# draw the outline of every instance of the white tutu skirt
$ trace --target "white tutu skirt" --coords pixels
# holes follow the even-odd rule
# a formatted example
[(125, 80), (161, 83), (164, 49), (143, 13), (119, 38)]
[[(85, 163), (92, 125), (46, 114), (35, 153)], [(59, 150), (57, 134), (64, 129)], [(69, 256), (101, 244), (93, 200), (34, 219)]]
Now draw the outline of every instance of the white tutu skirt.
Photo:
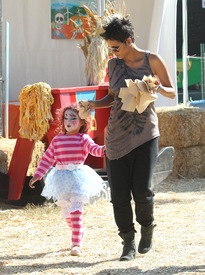
[(90, 167), (86, 165), (83, 165), (73, 170), (60, 170), (53, 168), (47, 175), (45, 181), (45, 185), (42, 191), (41, 195), (48, 199), (52, 199), (55, 201), (68, 201), (77, 202), (88, 203), (92, 197), (100, 196), (100, 193), (103, 188), (103, 181), (101, 177)]

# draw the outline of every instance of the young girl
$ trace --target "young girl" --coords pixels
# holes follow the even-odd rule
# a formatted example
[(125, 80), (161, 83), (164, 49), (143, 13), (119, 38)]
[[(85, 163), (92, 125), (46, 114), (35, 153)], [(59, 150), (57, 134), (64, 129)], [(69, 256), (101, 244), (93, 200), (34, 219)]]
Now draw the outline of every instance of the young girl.
[(29, 185), (31, 188), (35, 188), (34, 183), (45, 175), (52, 166), (56, 166), (47, 174), (45, 181), (45, 186), (41, 194), (48, 199), (53, 199), (57, 205), (61, 207), (61, 212), (72, 231), (72, 235), (71, 256), (80, 256), (82, 252), (80, 248), (82, 243), (83, 231), (82, 217), (83, 207), (85, 203), (88, 203), (90, 198), (100, 194), (103, 180), (93, 169), (86, 165), (84, 165), (85, 160), (89, 154), (98, 157), (104, 157), (104, 145), (100, 146), (95, 143), (87, 133), (89, 126), (88, 120), (79, 118), (79, 109), (71, 106), (65, 108), (62, 113), (60, 121), (61, 121), (60, 129), (62, 133), (55, 136), (43, 156), (32, 179), (30, 180)]

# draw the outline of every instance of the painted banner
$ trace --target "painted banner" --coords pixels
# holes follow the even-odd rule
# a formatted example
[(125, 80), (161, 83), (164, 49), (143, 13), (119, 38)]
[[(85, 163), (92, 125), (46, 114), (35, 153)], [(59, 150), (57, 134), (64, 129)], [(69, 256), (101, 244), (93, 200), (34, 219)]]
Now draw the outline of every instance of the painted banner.
[(84, 0), (51, 0), (51, 39), (83, 39), (86, 35), (86, 29), (90, 28), (88, 17), (86, 12), (82, 5), (86, 5), (91, 11), (96, 13), (96, 1)]

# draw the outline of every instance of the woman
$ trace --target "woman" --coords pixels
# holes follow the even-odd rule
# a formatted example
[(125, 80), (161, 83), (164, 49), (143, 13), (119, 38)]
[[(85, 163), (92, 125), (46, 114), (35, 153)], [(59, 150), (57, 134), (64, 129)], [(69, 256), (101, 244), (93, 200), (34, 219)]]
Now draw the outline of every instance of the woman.
[(135, 204), (135, 210), (136, 220), (141, 226), (141, 238), (138, 247), (138, 253), (146, 253), (151, 249), (152, 243), (153, 230), (155, 226), (153, 213), (154, 205), (154, 195), (151, 184), (154, 169), (158, 153), (158, 140), (159, 134), (158, 121), (153, 102), (148, 105), (143, 112), (123, 110), (123, 106), (122, 97), (119, 97), (121, 88), (127, 87), (125, 80), (142, 80), (144, 76), (148, 77), (150, 76), (157, 77), (157, 82), (152, 87), (151, 94), (159, 93), (164, 96), (173, 99), (175, 96), (175, 90), (170, 76), (165, 63), (159, 55), (138, 48), (135, 43), (133, 26), (128, 19), (116, 15), (108, 24), (104, 26), (104, 31), (101, 35), (107, 42), (109, 49), (113, 52), (116, 57), (110, 60), (108, 64), (109, 88), (108, 95), (101, 99), (94, 101), (90, 101), (90, 108), (99, 108), (112, 106), (107, 128), (106, 143), (106, 159), (108, 178), (111, 190), (111, 201), (113, 206), (115, 222), (119, 230), (119, 235), (123, 240), (123, 251), (119, 261), (125, 261), (134, 259), (136, 253), (135, 240), (135, 230), (133, 220), (133, 212), (131, 203), (132, 197)]

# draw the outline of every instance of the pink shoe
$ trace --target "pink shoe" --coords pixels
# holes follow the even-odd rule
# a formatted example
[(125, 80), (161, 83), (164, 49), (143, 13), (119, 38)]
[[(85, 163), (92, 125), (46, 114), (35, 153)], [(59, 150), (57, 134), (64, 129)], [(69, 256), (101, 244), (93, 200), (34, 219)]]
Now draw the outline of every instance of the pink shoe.
[(71, 249), (71, 255), (74, 256), (81, 256), (82, 255), (82, 251), (81, 251), (79, 246), (73, 246)]

